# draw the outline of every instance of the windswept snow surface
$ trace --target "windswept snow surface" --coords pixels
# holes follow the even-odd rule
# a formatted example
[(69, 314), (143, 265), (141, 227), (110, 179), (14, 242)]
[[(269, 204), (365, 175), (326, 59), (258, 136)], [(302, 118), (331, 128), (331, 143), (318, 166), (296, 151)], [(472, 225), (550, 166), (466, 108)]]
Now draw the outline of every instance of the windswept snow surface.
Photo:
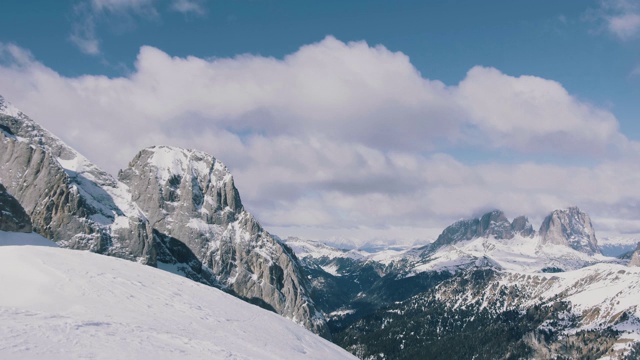
[(0, 359), (82, 358), (87, 359), (223, 359), (354, 359), (346, 351), (280, 316), (244, 302), (218, 290), (160, 270), (123, 260), (91, 253), (58, 248), (29, 246), (1, 246), (0, 252)]
[(0, 231), (0, 246), (41, 246), (58, 247), (58, 245), (50, 240), (47, 239), (36, 233), (24, 233), (10, 232)]
[(538, 237), (532, 238), (517, 236), (509, 240), (501, 240), (493, 238), (477, 238), (442, 247), (425, 259), (418, 260), (413, 270), (414, 273), (429, 271), (440, 271), (447, 270), (453, 272), (475, 266), (483, 267), (488, 266), (499, 269), (529, 273), (537, 273), (546, 268), (556, 268), (565, 271), (577, 269), (598, 263), (615, 263), (620, 262), (613, 258), (600, 255), (590, 255), (574, 250), (567, 246), (550, 244), (541, 244)]

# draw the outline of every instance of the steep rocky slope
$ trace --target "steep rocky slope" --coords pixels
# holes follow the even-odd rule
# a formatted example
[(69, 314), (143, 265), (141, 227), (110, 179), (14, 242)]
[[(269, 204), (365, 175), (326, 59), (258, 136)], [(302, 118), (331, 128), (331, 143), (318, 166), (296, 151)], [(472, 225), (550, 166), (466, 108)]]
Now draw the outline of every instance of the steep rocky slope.
[(576, 207), (571, 207), (567, 209), (554, 211), (544, 219), (539, 232), (542, 244), (555, 244), (568, 246), (578, 251), (584, 252), (588, 254), (596, 254), (600, 252), (591, 220), (587, 214), (581, 211)]
[(19, 203), (14, 197), (7, 193), (5, 187), (0, 183), (0, 231), (21, 232), (30, 233), (32, 229), (30, 218)]
[(328, 335), (325, 322), (308, 295), (308, 285), (301, 272), (298, 260), (286, 246), (267, 233), (243, 207), (232, 177), (222, 163), (206, 154), (195, 151), (161, 147), (142, 150), (132, 161), (129, 167), (120, 173), (121, 182), (103, 171), (0, 97), (0, 180), (24, 208), (31, 219), (34, 231), (64, 247), (86, 250), (139, 262), (174, 272), (203, 283), (222, 288), (238, 296), (281, 314), (324, 336)]

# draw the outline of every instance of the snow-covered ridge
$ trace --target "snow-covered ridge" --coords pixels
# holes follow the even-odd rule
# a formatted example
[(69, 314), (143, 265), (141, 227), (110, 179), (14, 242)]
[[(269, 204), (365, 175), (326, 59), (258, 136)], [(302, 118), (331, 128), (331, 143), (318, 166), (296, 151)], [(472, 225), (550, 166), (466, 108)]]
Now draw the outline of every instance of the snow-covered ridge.
[(348, 258), (357, 260), (361, 260), (366, 257), (366, 253), (358, 250), (348, 250), (335, 248), (318, 241), (310, 240), (305, 240), (294, 237), (287, 237), (284, 241), (296, 254), (300, 258), (310, 257), (315, 258), (327, 257), (331, 259), (338, 258)]
[(249, 304), (215, 289), (166, 272), (119, 259), (66, 249), (26, 246), (0, 247), (0, 323), (0, 358), (39, 359), (43, 358), (146, 359), (204, 358), (263, 359), (354, 359), (352, 355), (295, 324), (273, 313)]
[[(575, 324), (560, 330), (568, 334), (583, 330), (593, 330), (609, 328), (619, 331), (616, 349), (623, 350), (628, 343), (640, 341), (640, 307), (638, 303), (640, 296), (640, 268), (614, 264), (596, 264), (583, 268), (566, 272), (550, 274), (530, 274), (514, 271), (505, 271), (499, 273), (485, 284), (475, 287), (471, 285), (463, 289), (454, 284), (441, 284), (436, 287), (436, 297), (445, 302), (453, 309), (462, 309), (472, 305), (492, 311), (520, 310), (525, 311), (535, 306), (553, 306), (562, 301), (570, 305), (566, 310), (566, 319), (572, 318)], [(552, 323), (542, 325), (553, 329)]]
[(401, 259), (409, 249), (399, 249), (381, 248), (374, 251), (367, 251), (359, 249), (339, 249), (323, 243), (319, 241), (296, 238), (297, 237), (289, 237), (283, 241), (296, 253), (299, 258), (304, 259), (306, 258), (331, 260), (336, 259), (349, 259), (361, 262), (374, 261), (387, 266), (391, 262)]
[[(149, 157), (149, 164), (155, 167), (158, 171), (157, 176), (162, 183), (166, 183), (172, 176), (178, 176), (183, 177), (190, 170), (194, 172), (193, 176), (203, 175), (216, 172), (220, 181), (231, 180), (231, 174), (223, 163), (207, 153), (201, 151), (190, 149), (185, 149), (168, 146), (154, 146), (144, 149), (154, 154)], [(211, 164), (214, 166), (207, 166)]]
[(17, 117), (21, 114), (21, 111), (14, 106), (9, 102), (7, 102), (0, 94), (0, 114), (3, 114), (8, 116)]
[(525, 273), (536, 273), (544, 270), (565, 271), (577, 269), (597, 263), (621, 263), (617, 259), (604, 256), (599, 254), (589, 255), (566, 246), (553, 244), (542, 244), (539, 236), (529, 237), (517, 236), (507, 241), (493, 238), (479, 238), (460, 242), (440, 248), (425, 258), (414, 257), (412, 273), (418, 273), (426, 271), (454, 271), (463, 270), (472, 267), (490, 267), (500, 270), (518, 271)]

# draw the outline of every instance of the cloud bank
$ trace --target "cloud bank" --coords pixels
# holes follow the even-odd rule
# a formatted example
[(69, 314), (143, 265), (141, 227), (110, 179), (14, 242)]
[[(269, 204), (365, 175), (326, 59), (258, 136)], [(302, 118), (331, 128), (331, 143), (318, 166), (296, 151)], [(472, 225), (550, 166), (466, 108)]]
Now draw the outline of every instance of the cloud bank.
[(205, 150), (225, 162), (232, 170), (246, 206), (274, 233), (358, 243), (373, 241), (421, 242), (431, 239), (448, 223), (495, 207), (505, 210), (509, 216), (530, 215), (537, 222), (552, 209), (576, 204), (593, 214), (598, 230), (640, 232), (640, 188), (636, 187), (640, 179), (637, 144), (620, 133), (615, 115), (575, 97), (555, 81), (533, 76), (511, 76), (491, 67), (473, 67), (459, 84), (448, 85), (419, 73), (406, 55), (362, 42), (345, 43), (329, 36), (281, 59), (249, 55), (215, 59), (173, 57), (157, 48), (141, 47), (132, 74), (116, 78), (97, 76), (64, 77), (37, 61), (25, 50), (10, 44), (0, 45), (0, 93), (47, 128), (113, 174), (126, 165), (140, 148), (161, 143)]

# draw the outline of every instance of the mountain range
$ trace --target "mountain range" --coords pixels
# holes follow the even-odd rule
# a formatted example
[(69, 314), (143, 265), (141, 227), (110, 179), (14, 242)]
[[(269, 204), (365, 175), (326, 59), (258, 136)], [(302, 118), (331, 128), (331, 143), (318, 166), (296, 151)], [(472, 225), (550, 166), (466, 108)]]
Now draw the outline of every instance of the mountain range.
[[(139, 263), (126, 263), (126, 272), (138, 273), (143, 264), (185, 277), (211, 289), (197, 294), (203, 306), (237, 306), (215, 300), (221, 291), (278, 314), (339, 345), (363, 359), (464, 358), (486, 359), (507, 358), (632, 358), (640, 352), (640, 247), (618, 258), (603, 255), (589, 216), (576, 207), (551, 211), (536, 231), (525, 215), (510, 220), (498, 209), (477, 217), (460, 220), (445, 228), (435, 241), (427, 245), (405, 249), (343, 250), (315, 241), (294, 238), (282, 239), (267, 232), (244, 206), (231, 174), (221, 161), (201, 151), (164, 146), (143, 148), (115, 178), (108, 174), (0, 97), (0, 238), (8, 245), (18, 245), (25, 234), (34, 234), (40, 245), (52, 240), (59, 248), (82, 250)], [(59, 257), (79, 268), (115, 267), (69, 249), (38, 249), (29, 251), (12, 249), (10, 257), (16, 257), (15, 267), (31, 268), (35, 257)], [(16, 320), (14, 307), (6, 311), (6, 303), (0, 307), (8, 319)], [(87, 283), (88, 279), (76, 274), (66, 280)], [(185, 279), (175, 286), (190, 288)], [(139, 283), (161, 281), (148, 277)], [(138, 291), (130, 297), (148, 296)]]

